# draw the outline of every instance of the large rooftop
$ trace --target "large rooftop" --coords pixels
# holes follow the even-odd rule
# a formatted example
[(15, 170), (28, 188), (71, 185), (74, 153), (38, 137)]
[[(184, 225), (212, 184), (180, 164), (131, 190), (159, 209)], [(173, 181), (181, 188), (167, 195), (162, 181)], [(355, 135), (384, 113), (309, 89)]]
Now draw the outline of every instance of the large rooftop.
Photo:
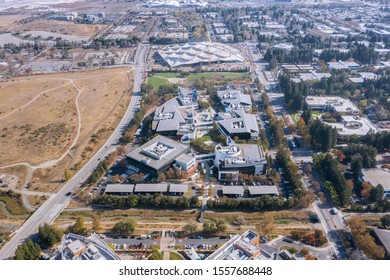
[(61, 245), (60, 250), (61, 255), (61, 259), (66, 260), (121, 260), (116, 253), (108, 246), (95, 234), (91, 235), (90, 237), (86, 237), (70, 233), (63, 236)]
[(355, 135), (362, 136), (366, 135), (370, 132), (375, 133), (378, 131), (371, 121), (364, 117), (352, 116), (342, 116), (342, 122), (340, 123), (326, 123), (329, 125), (337, 129), (337, 134), (347, 136), (351, 135)]
[(208, 42), (203, 42), (199, 43), (188, 43), (181, 45), (177, 45), (165, 46), (158, 50), (158, 53), (165, 61), (170, 67), (176, 67), (186, 65), (190, 65), (202, 63), (223, 62), (243, 62), (244, 60), (239, 50), (231, 46), (218, 43)]
[(389, 169), (379, 168), (374, 168), (370, 169), (362, 169), (361, 171), (363, 180), (368, 182), (373, 186), (375, 187), (380, 184), (381, 185), (386, 189), (390, 189), (390, 171)]
[(250, 95), (246, 94), (243, 94), (240, 90), (236, 90), (228, 89), (226, 90), (222, 90), (217, 92), (217, 95), (223, 105), (224, 103), (225, 107), (227, 107), (231, 106), (232, 107), (240, 105), (244, 107), (246, 111), (251, 108), (252, 103)]
[(339, 113), (355, 114), (359, 113), (359, 110), (350, 100), (335, 96), (307, 96), (305, 100), (305, 101), (309, 107), (318, 108), (322, 107), (321, 108), (325, 109), (329, 108), (333, 108), (333, 110)]
[(259, 259), (265, 257), (260, 253), (259, 242), (259, 235), (252, 230), (248, 230), (241, 235), (236, 235), (223, 245), (217, 250), (208, 257), (207, 260), (240, 260)]
[(127, 156), (132, 159), (142, 163), (152, 168), (157, 170), (169, 163), (173, 162), (175, 158), (189, 150), (189, 146), (177, 142), (164, 136), (159, 135), (154, 138), (148, 142), (134, 150), (128, 153)]
[(234, 110), (227, 113), (217, 114), (222, 120), (218, 121), (218, 124), (229, 134), (249, 133), (255, 135), (253, 136), (258, 136), (259, 130), (255, 115), (246, 113), (242, 110)]

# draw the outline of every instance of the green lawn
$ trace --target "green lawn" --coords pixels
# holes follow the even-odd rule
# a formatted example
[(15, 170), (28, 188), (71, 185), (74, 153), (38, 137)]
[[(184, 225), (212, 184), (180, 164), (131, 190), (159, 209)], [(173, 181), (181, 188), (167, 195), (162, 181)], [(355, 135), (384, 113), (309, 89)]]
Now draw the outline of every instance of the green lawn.
[(4, 203), (5, 205), (5, 207), (11, 214), (16, 215), (23, 215), (28, 213), (19, 203), (16, 198), (4, 196), (0, 196), (0, 201)]
[(201, 142), (212, 141), (211, 136), (207, 134), (206, 134), (204, 135), (203, 135), (201, 139), (203, 141)]
[[(193, 73), (188, 75), (186, 79), (192, 80), (204, 78), (209, 78), (219, 77), (223, 76), (223, 77), (228, 79), (231, 78), (243, 78), (248, 77), (248, 73), (246, 72), (206, 72), (202, 73)], [(152, 88), (157, 88), (162, 85), (168, 85), (169, 83), (167, 79), (172, 78), (177, 78), (181, 77), (179, 73), (156, 73), (149, 77), (148, 78), (148, 82), (146, 82), (154, 87)]]
[(312, 112), (312, 118), (315, 119), (319, 117), (321, 115), (322, 115), (323, 112), (322, 111), (314, 110)]
[(183, 260), (183, 259), (179, 254), (172, 252), (170, 252), (169, 259), (170, 260)]
[(300, 119), (300, 115), (302, 115), (298, 112), (296, 113), (290, 114), (291, 117), (295, 125), (296, 125), (299, 119)]
[(154, 76), (150, 76), (149, 78), (148, 76), (148, 81), (146, 82), (154, 87), (152, 88), (157, 88), (162, 85), (168, 85), (169, 83), (167, 79), (159, 77)]

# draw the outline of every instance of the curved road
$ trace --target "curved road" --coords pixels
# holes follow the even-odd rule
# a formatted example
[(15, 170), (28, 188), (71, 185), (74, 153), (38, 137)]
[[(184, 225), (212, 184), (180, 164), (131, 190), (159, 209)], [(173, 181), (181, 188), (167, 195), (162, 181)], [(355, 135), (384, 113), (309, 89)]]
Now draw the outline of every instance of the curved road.
[(7, 259), (12, 257), (18, 245), (27, 239), (32, 235), (36, 233), (39, 226), (45, 223), (52, 223), (56, 218), (64, 209), (69, 203), (71, 198), (65, 195), (69, 192), (72, 192), (84, 182), (102, 159), (115, 150), (119, 139), (134, 115), (135, 109), (139, 104), (141, 97), (140, 89), (142, 82), (145, 69), (145, 58), (148, 47), (147, 45), (140, 44), (138, 48), (134, 59), (135, 61), (134, 83), (133, 96), (126, 112), (115, 130), (103, 146), (78, 173), (73, 176), (68, 183), (64, 185), (58, 193), (52, 196), (35, 211), (16, 232), (13, 236), (10, 241), (8, 241), (0, 251), (0, 259)]

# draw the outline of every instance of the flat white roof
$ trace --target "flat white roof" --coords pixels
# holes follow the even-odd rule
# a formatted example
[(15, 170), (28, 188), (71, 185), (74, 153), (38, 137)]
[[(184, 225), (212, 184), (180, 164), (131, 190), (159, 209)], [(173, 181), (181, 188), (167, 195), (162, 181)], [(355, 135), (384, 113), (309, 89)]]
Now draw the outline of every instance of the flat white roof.
[(279, 195), (279, 192), (276, 186), (272, 185), (272, 186), (265, 185), (263, 186), (249, 186), (248, 189), (250, 194), (253, 195)]
[(168, 188), (168, 184), (166, 183), (162, 183), (158, 184), (136, 184), (134, 191), (135, 192), (166, 192)]
[(135, 184), (107, 184), (107, 185), (105, 189), (105, 193), (133, 193), (134, 185)]
[(374, 133), (378, 132), (377, 128), (373, 125), (371, 121), (364, 117), (352, 116), (342, 116), (343, 121), (341, 122), (343, 123), (331, 123), (323, 122), (337, 129), (337, 133), (340, 135), (355, 135), (362, 136), (366, 135), (370, 132)]
[(375, 187), (380, 184), (382, 185), (384, 189), (390, 189), (390, 170), (388, 169), (380, 168), (374, 168), (370, 169), (361, 169), (363, 180), (368, 182)]

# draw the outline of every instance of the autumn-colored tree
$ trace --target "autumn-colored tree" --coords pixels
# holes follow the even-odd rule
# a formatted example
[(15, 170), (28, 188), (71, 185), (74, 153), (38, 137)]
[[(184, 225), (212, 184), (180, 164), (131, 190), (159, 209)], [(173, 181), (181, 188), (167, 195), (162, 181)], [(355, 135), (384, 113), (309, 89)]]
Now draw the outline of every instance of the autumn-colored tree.
[(64, 177), (66, 181), (69, 181), (71, 179), (72, 175), (69, 169), (67, 168), (66, 168), (64, 173)]
[(367, 201), (369, 201), (371, 197), (372, 185), (368, 182), (364, 182), (362, 183), (362, 187), (361, 196)]
[(260, 223), (256, 225), (256, 230), (263, 236), (265, 236), (271, 234), (275, 229), (274, 220), (273, 215), (272, 215), (268, 213), (264, 213), (263, 217), (260, 222)]

